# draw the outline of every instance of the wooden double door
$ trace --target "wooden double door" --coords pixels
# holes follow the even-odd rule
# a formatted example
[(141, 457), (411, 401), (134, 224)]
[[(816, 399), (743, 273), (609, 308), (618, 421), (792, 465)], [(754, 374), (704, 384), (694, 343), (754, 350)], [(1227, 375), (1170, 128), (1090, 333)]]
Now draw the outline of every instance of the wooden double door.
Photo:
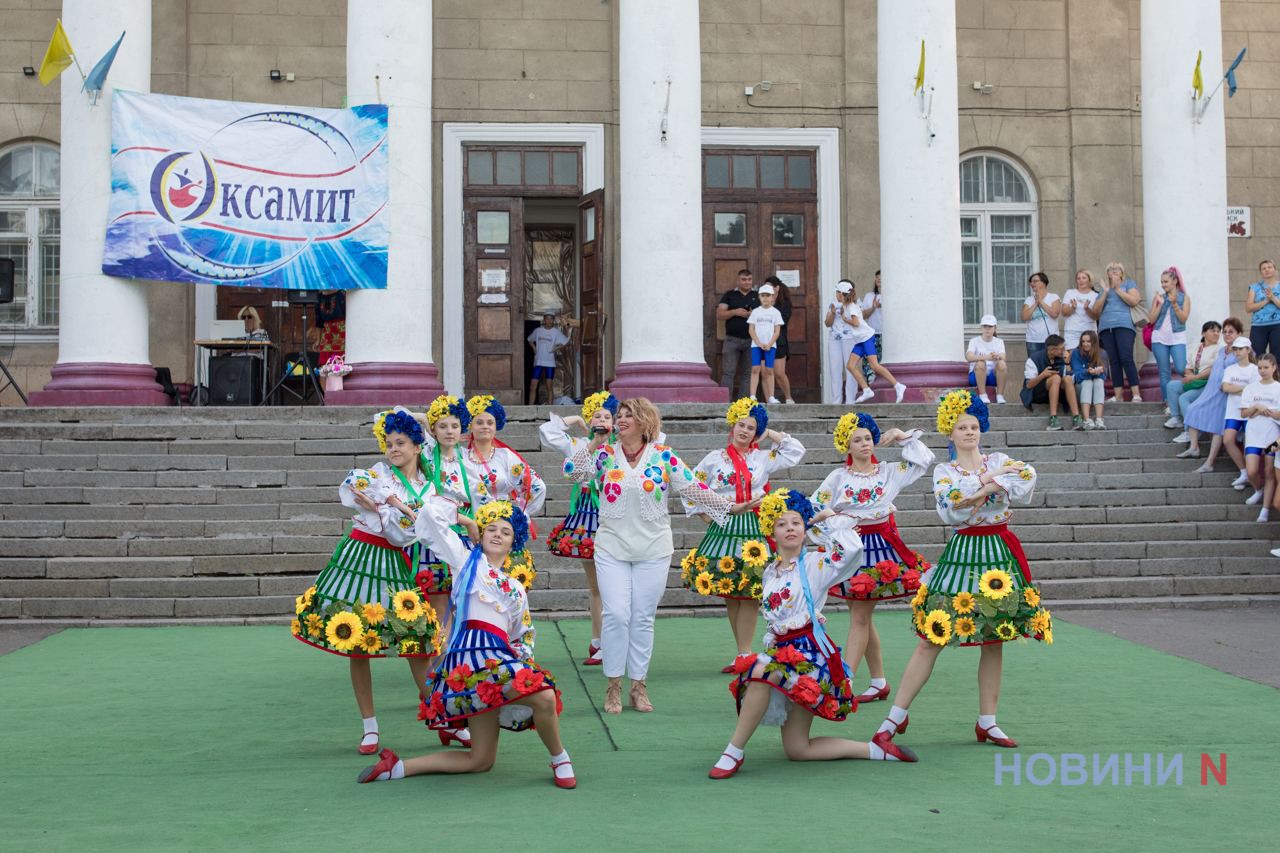
[(708, 201), (703, 204), (704, 264), (704, 353), (717, 381), (721, 375), (721, 347), (725, 335), (723, 322), (715, 320), (715, 309), (723, 293), (736, 287), (741, 268), (752, 271), (754, 287), (759, 288), (768, 276), (778, 276), (786, 285), (793, 312), (786, 326), (789, 350), (786, 367), (793, 398), (800, 402), (821, 402), (820, 304), (817, 271), (817, 204), (814, 200), (744, 201)]

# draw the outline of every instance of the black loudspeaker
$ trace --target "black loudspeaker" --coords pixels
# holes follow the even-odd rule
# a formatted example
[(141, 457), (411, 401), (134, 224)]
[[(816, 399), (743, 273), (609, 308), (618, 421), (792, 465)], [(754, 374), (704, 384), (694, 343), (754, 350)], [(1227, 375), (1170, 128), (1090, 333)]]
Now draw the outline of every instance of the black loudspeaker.
[(15, 297), (15, 262), (9, 258), (0, 258), (0, 304), (8, 304), (13, 302)]
[(316, 305), (319, 301), (321, 291), (315, 290), (289, 290), (287, 297), (290, 304), (295, 305)]
[(209, 405), (241, 405), (245, 406), (258, 405), (262, 396), (260, 359), (238, 356), (214, 356), (209, 359)]

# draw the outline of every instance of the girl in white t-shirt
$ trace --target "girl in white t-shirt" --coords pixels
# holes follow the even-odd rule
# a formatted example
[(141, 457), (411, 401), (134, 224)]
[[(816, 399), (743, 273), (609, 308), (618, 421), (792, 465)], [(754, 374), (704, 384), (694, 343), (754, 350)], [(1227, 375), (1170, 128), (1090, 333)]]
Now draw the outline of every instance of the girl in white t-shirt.
[(1241, 336), (1234, 341), (1232, 347), (1237, 361), (1225, 369), (1222, 377), (1221, 390), (1227, 394), (1223, 438), (1223, 443), (1230, 457), (1238, 465), (1239, 475), (1232, 485), (1236, 490), (1243, 490), (1250, 481), (1246, 468), (1246, 460), (1237, 443), (1237, 439), (1245, 430), (1246, 420), (1241, 417), (1241, 392), (1250, 384), (1257, 381), (1260, 377), (1248, 338)]
[(1246, 468), (1255, 493), (1245, 502), (1250, 505), (1261, 503), (1262, 507), (1258, 518), (1259, 522), (1268, 521), (1269, 508), (1275, 489), (1275, 469), (1266, 459), (1275, 455), (1272, 447), (1280, 436), (1280, 426), (1276, 419), (1280, 414), (1280, 382), (1276, 381), (1277, 360), (1273, 354), (1266, 354), (1259, 358), (1255, 369), (1259, 376), (1258, 380), (1247, 385), (1240, 394), (1240, 418), (1247, 418), (1245, 433)]
[(994, 315), (988, 314), (981, 318), (982, 334), (970, 339), (966, 352), (966, 360), (969, 364), (969, 385), (976, 388), (978, 396), (986, 403), (991, 403), (986, 389), (989, 381), (994, 378), (997, 404), (1005, 404), (1006, 400), (1002, 394), (1007, 375), (1007, 365), (1005, 345), (1003, 340), (996, 336), (997, 320)]
[(1066, 349), (1071, 352), (1077, 347), (1081, 334), (1086, 331), (1098, 332), (1097, 319), (1102, 307), (1097, 305), (1098, 295), (1094, 289), (1094, 278), (1089, 270), (1081, 269), (1075, 275), (1075, 290), (1068, 291), (1062, 296), (1060, 312), (1063, 319), (1063, 333)]

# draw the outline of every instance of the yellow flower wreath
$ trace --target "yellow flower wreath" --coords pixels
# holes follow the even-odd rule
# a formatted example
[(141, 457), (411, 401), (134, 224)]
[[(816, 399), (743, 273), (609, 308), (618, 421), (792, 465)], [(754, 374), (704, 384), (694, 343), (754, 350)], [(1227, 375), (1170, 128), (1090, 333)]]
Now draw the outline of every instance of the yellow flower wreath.
[(938, 432), (945, 435), (950, 435), (958, 419), (972, 404), (973, 400), (969, 390), (955, 390), (945, 395), (939, 405), (936, 417), (936, 427)]

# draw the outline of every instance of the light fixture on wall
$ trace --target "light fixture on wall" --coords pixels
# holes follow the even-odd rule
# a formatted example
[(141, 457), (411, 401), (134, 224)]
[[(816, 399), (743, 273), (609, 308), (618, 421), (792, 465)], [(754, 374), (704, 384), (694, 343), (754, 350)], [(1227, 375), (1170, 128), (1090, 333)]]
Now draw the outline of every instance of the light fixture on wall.
[(763, 92), (767, 92), (771, 90), (773, 81), (765, 80), (757, 84), (753, 85), (744, 86), (744, 94), (746, 97), (750, 97), (754, 95), (757, 87)]
[(34, 67), (30, 66), (23, 66), (22, 71), (24, 75), (28, 77), (32, 77), (36, 76), (36, 71)]
[(271, 69), (269, 72), (269, 78), (274, 82), (279, 82), (283, 79), (281, 71), (277, 69)]

